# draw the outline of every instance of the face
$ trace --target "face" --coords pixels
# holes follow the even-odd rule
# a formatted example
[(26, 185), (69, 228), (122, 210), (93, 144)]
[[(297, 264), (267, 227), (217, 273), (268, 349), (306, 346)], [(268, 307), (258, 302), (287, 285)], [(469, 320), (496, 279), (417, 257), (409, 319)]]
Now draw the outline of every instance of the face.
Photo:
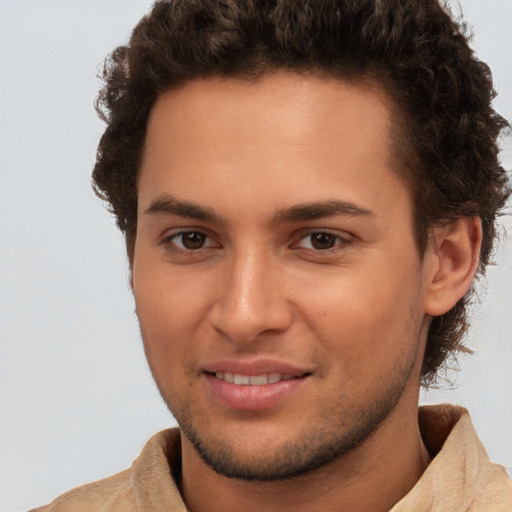
[(138, 182), (139, 208), (133, 267), (133, 288), (146, 354), (160, 392), (184, 432), (183, 458), (199, 454), (204, 464), (227, 476), (257, 480), (272, 480), (310, 472), (362, 444), (407, 397), (417, 393), (425, 333), (423, 266), (414, 241), (411, 198), (405, 184), (398, 178), (389, 150), (390, 108), (380, 91), (333, 80), (282, 72), (251, 81), (215, 78), (193, 81), (160, 96), (149, 119), (145, 151)]

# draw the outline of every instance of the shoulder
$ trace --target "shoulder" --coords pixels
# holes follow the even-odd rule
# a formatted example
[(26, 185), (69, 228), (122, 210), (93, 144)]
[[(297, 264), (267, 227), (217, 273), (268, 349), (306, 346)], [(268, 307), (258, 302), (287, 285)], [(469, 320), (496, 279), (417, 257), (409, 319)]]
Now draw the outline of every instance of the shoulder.
[[(432, 461), (417, 484), (403, 501), (392, 511), (419, 510), (445, 511), (449, 510), (483, 512), (510, 512), (512, 508), (512, 484), (504, 467), (491, 461), (474, 428), (468, 412), (460, 407), (444, 405), (421, 407), (419, 413), (419, 420), (422, 436), (426, 445), (433, 457)], [(420, 508), (419, 504), (428, 503), (430, 508)]]
[(49, 505), (34, 509), (30, 512), (83, 512), (115, 510), (121, 512), (136, 510), (135, 506), (136, 500), (130, 482), (132, 474), (132, 468), (107, 478), (85, 485), (73, 489), (60, 496)]
[[(175, 503), (173, 510), (184, 510), (178, 488), (173, 476), (181, 465), (181, 451), (180, 434), (178, 429), (169, 429), (158, 433), (147, 442), (139, 456), (132, 464), (131, 468), (112, 476), (71, 490), (62, 495), (48, 505), (34, 509), (30, 512), (135, 512), (140, 509), (141, 504), (148, 505), (155, 505), (157, 511), (159, 503)], [(147, 508), (143, 509), (150, 510), (154, 507)]]

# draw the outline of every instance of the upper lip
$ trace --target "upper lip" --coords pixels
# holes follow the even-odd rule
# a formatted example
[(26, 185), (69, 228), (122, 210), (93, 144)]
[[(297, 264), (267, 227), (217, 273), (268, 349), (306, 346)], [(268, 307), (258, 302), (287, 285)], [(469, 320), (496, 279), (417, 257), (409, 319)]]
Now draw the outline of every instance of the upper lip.
[(274, 359), (252, 358), (254, 359), (226, 359), (210, 362), (206, 364), (202, 367), (203, 371), (210, 373), (225, 372), (250, 376), (254, 376), (272, 373), (277, 373), (296, 376), (301, 376), (305, 374), (311, 373), (311, 371), (303, 367), (298, 366), (285, 361)]

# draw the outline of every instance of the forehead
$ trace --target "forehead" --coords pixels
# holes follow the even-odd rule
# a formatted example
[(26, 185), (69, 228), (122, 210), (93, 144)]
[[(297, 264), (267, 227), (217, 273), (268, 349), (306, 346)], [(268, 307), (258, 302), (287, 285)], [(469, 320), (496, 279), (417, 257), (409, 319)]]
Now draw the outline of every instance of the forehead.
[[(226, 143), (248, 141), (260, 139), (276, 140), (292, 144), (332, 133), (334, 129), (340, 136), (341, 120), (345, 126), (364, 124), (370, 129), (374, 128), (382, 140), (387, 140), (389, 133), (388, 125), (392, 119), (391, 104), (383, 89), (376, 84), (370, 85), (365, 82), (351, 83), (330, 77), (279, 71), (253, 80), (217, 77), (189, 81), (175, 89), (161, 94), (152, 110), (148, 124), (147, 145), (155, 142), (159, 131), (165, 138), (164, 125), (184, 142), (193, 143), (195, 138), (216, 132), (219, 138), (224, 134), (230, 136)], [(367, 134), (360, 130), (352, 135), (361, 134), (360, 141)], [(218, 128), (222, 124), (224, 132), (219, 132)]]
[(264, 205), (271, 205), (275, 210), (306, 202), (332, 199), (333, 193), (353, 202), (371, 202), (380, 197), (381, 204), (400, 185), (391, 156), (390, 125), (392, 121), (392, 110), (384, 92), (377, 87), (310, 75), (280, 72), (253, 80), (226, 78), (212, 78), (190, 81), (174, 90), (163, 93), (158, 99), (149, 117), (144, 156), (139, 177), (139, 207), (146, 210), (157, 195), (168, 194), (181, 199), (210, 203), (229, 189), (237, 193), (224, 196), (223, 207), (227, 199), (237, 208), (247, 205), (262, 209)]

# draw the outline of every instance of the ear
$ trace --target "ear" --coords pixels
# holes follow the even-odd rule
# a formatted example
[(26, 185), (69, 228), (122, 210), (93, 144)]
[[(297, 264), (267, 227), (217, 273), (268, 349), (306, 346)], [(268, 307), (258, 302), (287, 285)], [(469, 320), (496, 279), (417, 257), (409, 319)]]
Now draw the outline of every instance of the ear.
[(425, 300), (425, 313), (432, 316), (439, 316), (450, 310), (469, 289), (478, 265), (482, 238), (481, 222), (479, 217), (464, 217), (446, 226), (434, 228), (430, 241), (430, 245), (425, 256), (425, 283), (426, 287)]

